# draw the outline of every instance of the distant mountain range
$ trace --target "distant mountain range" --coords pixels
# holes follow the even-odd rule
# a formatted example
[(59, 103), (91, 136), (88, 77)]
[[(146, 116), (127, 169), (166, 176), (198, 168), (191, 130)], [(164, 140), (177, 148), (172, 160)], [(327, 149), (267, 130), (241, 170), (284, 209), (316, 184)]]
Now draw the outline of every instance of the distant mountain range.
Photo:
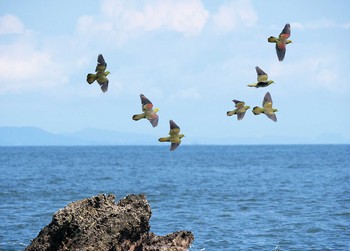
[[(56, 134), (34, 127), (0, 127), (0, 146), (50, 146), (63, 145), (67, 146), (82, 145), (154, 145), (158, 144), (157, 137), (148, 134), (119, 132), (99, 129), (89, 128), (72, 133)], [(350, 139), (343, 138), (341, 135), (335, 134), (325, 134), (313, 139), (308, 139), (292, 137), (281, 137), (277, 136), (255, 137), (240, 137), (218, 138), (213, 139), (200, 137), (191, 137), (187, 134), (183, 144), (199, 145), (208, 145), (212, 144), (231, 145), (262, 144), (350, 144)]]
[(30, 145), (34, 146), (45, 145), (66, 145), (70, 146), (77, 145), (143, 145), (156, 144), (157, 142), (152, 135), (132, 133), (126, 133), (104, 130), (89, 128), (72, 133), (56, 134), (34, 127), (0, 127), (0, 146), (23, 146)]

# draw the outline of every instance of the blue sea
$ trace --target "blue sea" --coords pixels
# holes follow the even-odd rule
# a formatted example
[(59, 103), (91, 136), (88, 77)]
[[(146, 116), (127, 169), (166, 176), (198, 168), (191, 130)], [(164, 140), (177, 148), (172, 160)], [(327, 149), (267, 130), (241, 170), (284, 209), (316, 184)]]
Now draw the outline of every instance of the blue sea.
[(190, 146), (182, 145), (174, 152), (168, 151), (168, 145), (156, 146), (29, 147), (0, 147), (0, 250), (23, 250), (51, 220), (54, 213), (71, 202), (96, 195), (100, 193), (114, 193), (118, 200), (129, 194), (145, 194), (152, 208), (151, 231), (158, 235), (163, 235), (180, 230), (188, 230), (194, 232), (195, 240), (190, 250), (257, 250), (261, 251), (314, 250), (350, 250), (350, 145), (257, 145), (235, 146)]

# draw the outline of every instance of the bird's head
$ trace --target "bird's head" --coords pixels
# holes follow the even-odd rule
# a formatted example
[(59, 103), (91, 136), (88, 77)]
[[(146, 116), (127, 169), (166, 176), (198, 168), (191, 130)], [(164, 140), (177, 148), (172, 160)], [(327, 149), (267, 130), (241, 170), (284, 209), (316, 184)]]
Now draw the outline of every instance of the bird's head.
[(286, 40), (286, 44), (292, 43), (292, 40)]
[(267, 82), (270, 84), (275, 83), (273, 80), (271, 80)]
[(156, 108), (153, 110), (155, 114), (156, 113), (159, 111), (159, 108)]

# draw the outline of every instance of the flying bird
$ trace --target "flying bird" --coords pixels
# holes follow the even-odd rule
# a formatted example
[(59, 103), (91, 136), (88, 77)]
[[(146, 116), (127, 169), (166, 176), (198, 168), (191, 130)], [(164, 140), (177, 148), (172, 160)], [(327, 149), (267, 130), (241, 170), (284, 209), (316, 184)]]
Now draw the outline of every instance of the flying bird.
[(181, 142), (181, 138), (185, 137), (184, 136), (184, 134), (180, 134), (180, 127), (172, 120), (170, 120), (170, 128), (169, 135), (171, 136), (160, 138), (157, 140), (160, 142), (171, 142), (170, 151), (172, 151), (176, 149), (180, 144)]
[(240, 101), (235, 99), (233, 100), (232, 100), (235, 104), (236, 109), (227, 112), (227, 116), (237, 115), (237, 120), (241, 120), (243, 119), (246, 112), (250, 107), (251, 106), (245, 106), (245, 103), (242, 101)]
[(142, 107), (142, 112), (144, 113), (132, 115), (134, 116), (131, 118), (136, 121), (137, 121), (144, 118), (148, 120), (149, 120), (153, 127), (156, 127), (158, 124), (159, 117), (156, 113), (160, 110), (157, 108), (153, 109), (153, 105), (151, 101), (142, 94), (140, 94), (141, 101)]
[(262, 104), (263, 108), (256, 106), (253, 108), (252, 112), (256, 115), (263, 113), (269, 118), (275, 122), (277, 121), (277, 118), (275, 112), (279, 111), (273, 107), (273, 102), (271, 96), (269, 92), (267, 92), (264, 97), (263, 102)]
[(283, 61), (286, 51), (286, 44), (292, 43), (292, 41), (288, 39), (290, 37), (291, 29), (290, 24), (287, 23), (284, 28), (280, 34), (278, 38), (271, 36), (268, 38), (268, 42), (272, 43), (276, 43), (276, 50), (278, 58), (279, 61)]
[(91, 84), (96, 80), (99, 85), (100, 85), (102, 92), (107, 93), (109, 80), (107, 79), (107, 75), (111, 74), (110, 73), (109, 71), (106, 71), (107, 64), (106, 63), (102, 55), (103, 54), (99, 54), (97, 60), (97, 65), (95, 71), (97, 73), (93, 74), (89, 73), (87, 76), (87, 81), (90, 85)]
[(268, 76), (262, 69), (257, 66), (255, 67), (257, 74), (257, 81), (259, 82), (252, 84), (248, 84), (249, 87), (255, 87), (257, 88), (262, 87), (266, 87), (275, 82), (271, 80), (268, 80)]

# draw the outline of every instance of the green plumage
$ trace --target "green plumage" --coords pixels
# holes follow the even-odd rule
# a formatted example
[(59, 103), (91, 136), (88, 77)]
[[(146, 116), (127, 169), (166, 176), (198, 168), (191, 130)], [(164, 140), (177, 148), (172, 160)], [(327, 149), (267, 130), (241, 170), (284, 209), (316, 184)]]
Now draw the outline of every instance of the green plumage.
[(266, 87), (275, 82), (272, 80), (268, 80), (268, 76), (262, 69), (257, 66), (255, 67), (257, 74), (257, 81), (259, 82), (252, 84), (248, 84), (249, 87), (256, 87), (254, 88)]
[(286, 44), (292, 43), (292, 41), (287, 38), (289, 38), (291, 33), (291, 29), (290, 24), (287, 23), (284, 28), (280, 34), (278, 38), (271, 36), (268, 38), (268, 42), (273, 43), (277, 44), (276, 45), (275, 47), (277, 55), (279, 61), (283, 61), (285, 56), (286, 50)]
[(87, 76), (87, 81), (90, 85), (91, 84), (95, 81), (100, 85), (101, 89), (103, 92), (107, 92), (108, 88), (108, 85), (109, 81), (107, 77), (110, 73), (109, 71), (106, 71), (107, 64), (106, 63), (101, 53), (100, 55), (99, 53), (97, 61), (98, 62), (96, 67), (95, 70), (96, 73), (95, 74), (89, 73)]
[(235, 99), (233, 100), (232, 100), (235, 104), (236, 109), (235, 109), (231, 111), (227, 111), (227, 116), (237, 115), (237, 120), (242, 120), (244, 118), (246, 111), (247, 110), (251, 107), (249, 106), (245, 106), (245, 103), (242, 101), (240, 101)]
[(158, 116), (156, 113), (157, 113), (159, 109), (157, 108), (153, 109), (153, 105), (151, 101), (142, 94), (140, 94), (141, 101), (142, 107), (142, 112), (144, 113), (132, 115), (134, 116), (131, 118), (136, 121), (144, 118), (148, 120), (149, 120), (153, 127), (156, 127), (158, 124), (159, 117)]
[(275, 114), (278, 110), (274, 108), (273, 107), (273, 102), (271, 96), (269, 92), (267, 92), (264, 97), (263, 103), (263, 107), (255, 106), (252, 111), (255, 114), (253, 115), (258, 115), (262, 113), (263, 113), (269, 118), (275, 122), (277, 122), (277, 118)]
[(170, 123), (170, 127), (169, 136), (167, 137), (163, 137), (158, 139), (159, 142), (171, 142), (170, 151), (172, 151), (176, 149), (181, 143), (181, 139), (185, 136), (184, 134), (180, 134), (180, 127), (172, 120), (170, 120), (169, 123)]

